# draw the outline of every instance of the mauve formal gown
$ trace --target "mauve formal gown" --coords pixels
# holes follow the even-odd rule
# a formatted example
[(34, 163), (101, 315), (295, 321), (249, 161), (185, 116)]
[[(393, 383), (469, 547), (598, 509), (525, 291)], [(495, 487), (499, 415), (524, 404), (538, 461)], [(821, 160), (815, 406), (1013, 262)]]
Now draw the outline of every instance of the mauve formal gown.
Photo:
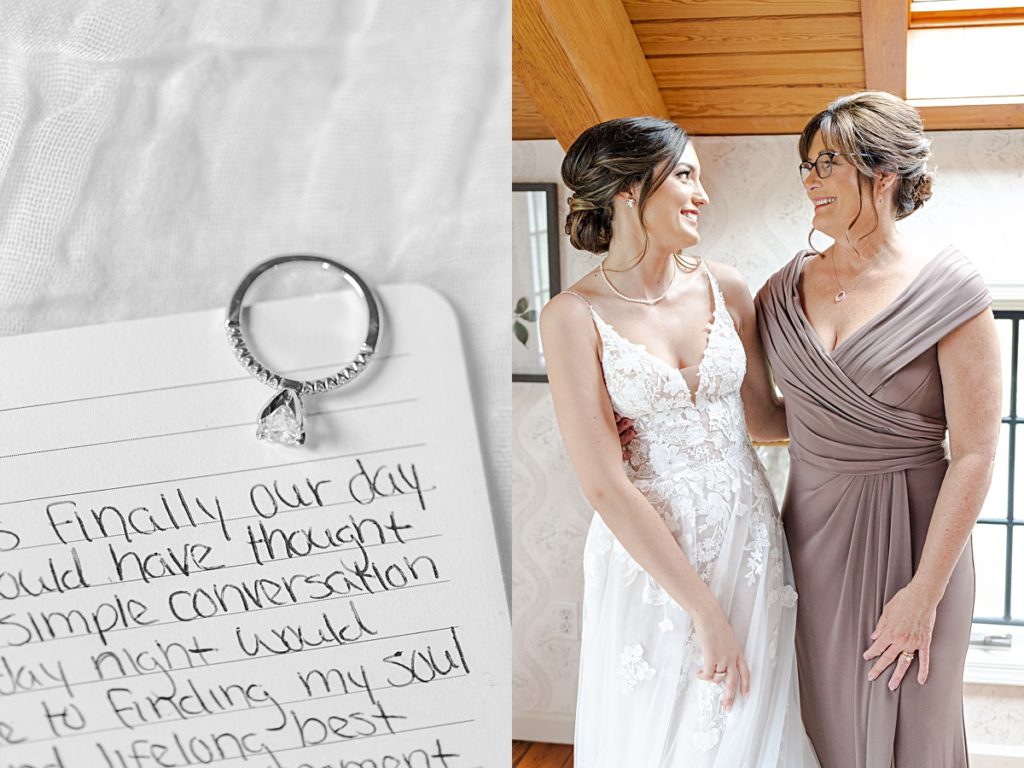
[(789, 544), (799, 601), (796, 640), (803, 720), (823, 768), (960, 768), (967, 765), (962, 696), (963, 669), (971, 630), (974, 596), (974, 569), (970, 542), (957, 564), (938, 609), (931, 648), (930, 675), (924, 687), (917, 683), (918, 659), (913, 662), (900, 688), (893, 692), (886, 687), (894, 665), (872, 683), (866, 677), (874, 662), (862, 658), (886, 602), (909, 582), (918, 565), (935, 504), (948, 464), (944, 445), (946, 422), (936, 345), (944, 336), (988, 308), (992, 300), (980, 275), (960, 252), (949, 246), (928, 262), (919, 275), (883, 310), (829, 354), (807, 320), (797, 291), (802, 268), (812, 252), (802, 252), (769, 279), (756, 298), (759, 328), (776, 383), (785, 397), (790, 440), (791, 470), (782, 515)]

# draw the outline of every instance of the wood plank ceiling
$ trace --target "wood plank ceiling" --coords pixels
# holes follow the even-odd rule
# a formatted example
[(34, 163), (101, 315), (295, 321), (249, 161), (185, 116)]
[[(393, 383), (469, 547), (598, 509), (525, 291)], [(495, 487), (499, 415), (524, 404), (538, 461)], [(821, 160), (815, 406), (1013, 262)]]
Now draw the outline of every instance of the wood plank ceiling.
[[(621, 3), (670, 117), (694, 135), (798, 133), (808, 118), (839, 95), (865, 88), (861, 0), (614, 0)], [(517, 35), (530, 34), (514, 22), (513, 91), (513, 139), (558, 138), (565, 143), (564, 131), (548, 124), (542, 99), (532, 97), (539, 87), (527, 63), (530, 41), (517, 40)], [(514, 4), (513, 14), (530, 5), (529, 13), (545, 13), (544, 0), (523, 0)], [(577, 5), (577, 10), (586, 13), (586, 2), (578, 6), (578, 0), (546, 0), (550, 4)]]

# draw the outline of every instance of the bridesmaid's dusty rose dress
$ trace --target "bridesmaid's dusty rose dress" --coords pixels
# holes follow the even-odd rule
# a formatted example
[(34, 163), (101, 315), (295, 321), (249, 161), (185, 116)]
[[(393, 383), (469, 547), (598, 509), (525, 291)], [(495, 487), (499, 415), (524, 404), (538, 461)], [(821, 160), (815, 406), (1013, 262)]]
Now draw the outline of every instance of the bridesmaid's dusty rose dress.
[(888, 691), (889, 671), (870, 683), (866, 674), (874, 662), (862, 658), (885, 603), (910, 580), (918, 564), (935, 503), (947, 466), (943, 444), (946, 424), (936, 345), (944, 336), (991, 305), (990, 296), (980, 275), (957, 249), (947, 248), (932, 259), (910, 285), (873, 319), (828, 354), (806, 318), (797, 289), (807, 251), (800, 254), (769, 279), (756, 298), (759, 329), (776, 382), (785, 397), (790, 438), (791, 472), (782, 512), (798, 590), (797, 655), (804, 723), (824, 768), (961, 768), (967, 765), (962, 696), (962, 675), (971, 629), (974, 595), (974, 571), (970, 542), (956, 567), (938, 611), (931, 649), (931, 672), (924, 687), (916, 682), (916, 659), (898, 691)]

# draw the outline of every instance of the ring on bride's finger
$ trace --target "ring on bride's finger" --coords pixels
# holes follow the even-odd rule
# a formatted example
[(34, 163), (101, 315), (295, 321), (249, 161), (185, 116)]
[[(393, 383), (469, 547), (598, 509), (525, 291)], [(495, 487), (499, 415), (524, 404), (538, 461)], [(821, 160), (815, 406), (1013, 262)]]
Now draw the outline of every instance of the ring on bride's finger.
[(904, 651), (899, 654), (903, 660), (909, 663), (913, 661), (915, 654), (913, 651)]

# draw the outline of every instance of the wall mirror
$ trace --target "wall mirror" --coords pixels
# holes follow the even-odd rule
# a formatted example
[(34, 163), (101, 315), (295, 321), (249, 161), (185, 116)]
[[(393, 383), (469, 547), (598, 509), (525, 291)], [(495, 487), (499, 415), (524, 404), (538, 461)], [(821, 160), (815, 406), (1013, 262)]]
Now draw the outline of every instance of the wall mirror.
[(552, 183), (514, 183), (512, 195), (513, 205), (513, 274), (512, 365), (513, 381), (547, 382), (546, 370), (539, 332), (539, 311), (546, 301), (560, 291), (559, 230), (557, 194), (557, 185)]

